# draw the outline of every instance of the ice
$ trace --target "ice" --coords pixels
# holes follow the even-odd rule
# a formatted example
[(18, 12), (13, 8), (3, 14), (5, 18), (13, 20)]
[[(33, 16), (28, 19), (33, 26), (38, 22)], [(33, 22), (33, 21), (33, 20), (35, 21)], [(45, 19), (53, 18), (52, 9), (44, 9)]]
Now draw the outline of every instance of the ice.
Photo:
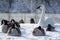
[[(57, 31), (52, 32), (46, 31), (45, 30), (46, 36), (34, 36), (33, 37), (32, 32), (35, 27), (37, 27), (38, 24), (31, 24), (28, 23), (24, 24), (19, 24), (21, 25), (21, 29), (20, 27), (22, 34), (22, 36), (20, 37), (14, 36), (10, 36), (5, 33), (2, 33), (0, 29), (0, 40), (60, 40), (60, 31), (58, 30), (60, 27), (59, 28), (60, 24), (59, 25), (57, 24), (54, 25), (56, 30)], [(46, 28), (43, 29), (46, 30)], [(0, 28), (1, 30), (1, 25)]]

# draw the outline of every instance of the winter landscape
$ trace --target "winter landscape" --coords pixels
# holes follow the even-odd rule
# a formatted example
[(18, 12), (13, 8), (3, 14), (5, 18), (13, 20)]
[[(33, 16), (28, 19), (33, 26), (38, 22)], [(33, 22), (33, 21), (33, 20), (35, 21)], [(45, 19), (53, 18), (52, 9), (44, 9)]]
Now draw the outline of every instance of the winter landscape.
[[(0, 0), (0, 40), (60, 40), (60, 0)], [(19, 22), (19, 20), (23, 19), (25, 23), (20, 23), (19, 26), (20, 24), (20, 28), (19, 28), (21, 31), (21, 36), (15, 36), (7, 35), (7, 33), (3, 33), (2, 30), (2, 26), (4, 25), (1, 25), (1, 20), (4, 19), (11, 21), (9, 20), (14, 19), (18, 22)], [(35, 28), (39, 26), (41, 26), (44, 30), (46, 35), (44, 36), (34, 36), (32, 33), (34, 29)], [(50, 24), (55, 28), (55, 31), (46, 31), (46, 27), (49, 23)], [(35, 21), (35, 23), (30, 23), (30, 19), (33, 18)]]
[[(22, 35), (21, 37), (12, 36), (8, 36), (8, 35), (1, 32), (1, 25), (0, 28), (0, 40), (60, 40), (60, 24), (56, 24), (54, 25), (56, 29), (56, 31), (54, 32), (45, 31), (46, 35), (47, 36), (33, 36), (32, 33), (33, 29), (38, 25), (36, 24), (31, 24), (27, 23), (25, 24), (19, 24), (21, 25), (21, 29)], [(28, 25), (27, 26), (27, 24), (28, 24)]]

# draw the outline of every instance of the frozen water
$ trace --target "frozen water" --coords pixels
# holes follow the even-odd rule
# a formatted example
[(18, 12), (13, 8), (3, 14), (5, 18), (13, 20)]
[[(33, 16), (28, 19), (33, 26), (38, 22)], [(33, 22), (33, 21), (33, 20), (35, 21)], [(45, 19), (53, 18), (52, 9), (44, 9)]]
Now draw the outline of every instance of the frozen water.
[[(36, 25), (38, 24), (31, 24), (28, 23), (24, 24), (19, 24), (21, 25), (21, 29), (22, 35), (21, 37), (9, 36), (6, 34), (1, 32), (1, 25), (0, 28), (0, 40), (60, 40), (60, 31), (56, 29), (59, 29), (60, 27), (59, 28), (60, 24), (59, 25), (55, 24), (54, 26), (55, 26), (56, 31), (52, 32), (46, 31), (45, 30), (46, 36), (33, 36), (32, 33), (33, 29), (38, 26)], [(44, 29), (45, 29), (45, 28), (44, 27)]]

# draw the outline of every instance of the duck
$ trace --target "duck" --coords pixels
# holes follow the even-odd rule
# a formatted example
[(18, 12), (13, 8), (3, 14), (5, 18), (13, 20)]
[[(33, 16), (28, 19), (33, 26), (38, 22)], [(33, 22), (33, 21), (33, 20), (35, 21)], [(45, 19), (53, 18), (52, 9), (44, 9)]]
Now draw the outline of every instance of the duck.
[(34, 29), (32, 33), (34, 36), (45, 36), (45, 32), (43, 28), (40, 27), (42, 26), (39, 26), (35, 28)]

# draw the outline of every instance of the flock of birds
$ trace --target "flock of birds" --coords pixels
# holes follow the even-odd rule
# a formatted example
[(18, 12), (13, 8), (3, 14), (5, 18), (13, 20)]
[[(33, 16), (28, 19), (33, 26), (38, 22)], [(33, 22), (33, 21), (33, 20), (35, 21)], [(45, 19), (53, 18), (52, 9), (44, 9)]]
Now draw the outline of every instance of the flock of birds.
[[(2, 27), (2, 31), (3, 33), (7, 33), (7, 35), (14, 36), (21, 36), (23, 34), (21, 32), (20, 25), (18, 24), (23, 23), (25, 22), (22, 20), (21, 20), (18, 22), (17, 23), (14, 19), (10, 19), (12, 20), (10, 21), (3, 19), (1, 22)], [(39, 26), (35, 28), (34, 29), (32, 33), (34, 36), (45, 36), (46, 35), (44, 29), (40, 26)], [(46, 31), (54, 31), (56, 29), (50, 24), (49, 23), (46, 27)], [(30, 21), (30, 23), (35, 23), (34, 19), (32, 18)]]

